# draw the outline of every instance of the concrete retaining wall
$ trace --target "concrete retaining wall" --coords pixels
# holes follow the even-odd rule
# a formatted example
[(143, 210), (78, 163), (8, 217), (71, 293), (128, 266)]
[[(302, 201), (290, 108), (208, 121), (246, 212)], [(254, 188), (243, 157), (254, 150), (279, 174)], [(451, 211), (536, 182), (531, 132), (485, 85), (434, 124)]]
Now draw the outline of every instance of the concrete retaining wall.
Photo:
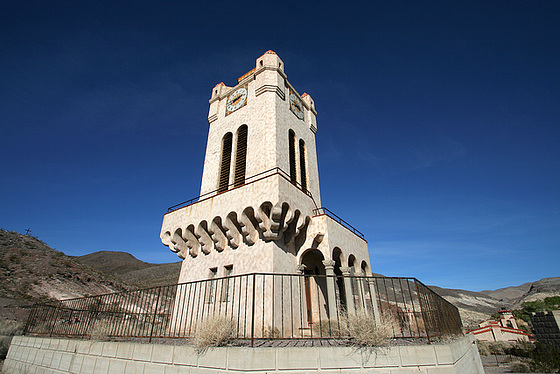
[(399, 346), (373, 350), (359, 350), (348, 347), (289, 347), (267, 348), (227, 347), (211, 349), (199, 356), (192, 347), (124, 342), (103, 342), (19, 336), (13, 339), (3, 370), (7, 374), (18, 373), (33, 374), (78, 373), (82, 374), (97, 373), (165, 374), (188, 373), (192, 374), (211, 373), (246, 373), (261, 374), (273, 372), (284, 372), (293, 374), (312, 373), (365, 373), (388, 374), (406, 373), (449, 374), (455, 373), (482, 374), (484, 373), (473, 336), (469, 335), (451, 343), (416, 346)]

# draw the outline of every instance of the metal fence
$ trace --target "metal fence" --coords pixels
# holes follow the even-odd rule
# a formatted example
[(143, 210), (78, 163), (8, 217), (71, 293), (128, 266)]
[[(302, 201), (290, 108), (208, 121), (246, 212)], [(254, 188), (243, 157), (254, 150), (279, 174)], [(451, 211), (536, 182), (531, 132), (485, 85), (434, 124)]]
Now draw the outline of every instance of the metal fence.
[(428, 338), (461, 333), (461, 322), (457, 308), (445, 300), (414, 278), (393, 278), (379, 277), (269, 274), (255, 273), (89, 297), (64, 300), (60, 306), (38, 305), (34, 306), (25, 329), (26, 334), (87, 338), (96, 337), (112, 338), (127, 337), (160, 338), (192, 338), (199, 327), (212, 319), (223, 319), (234, 325), (235, 337), (240, 339), (284, 339), (342, 339), (351, 338), (346, 327), (351, 323), (353, 316), (361, 316), (373, 323), (391, 326), (393, 338)]

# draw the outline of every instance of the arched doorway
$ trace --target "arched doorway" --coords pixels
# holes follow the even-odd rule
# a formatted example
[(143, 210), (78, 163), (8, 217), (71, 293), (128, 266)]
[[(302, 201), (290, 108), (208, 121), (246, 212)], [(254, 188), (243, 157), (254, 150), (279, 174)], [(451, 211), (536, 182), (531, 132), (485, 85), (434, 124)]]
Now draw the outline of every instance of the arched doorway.
[(327, 311), (324, 310), (327, 297), (327, 289), (325, 275), (324, 256), (319, 250), (311, 248), (305, 251), (301, 257), (301, 265), (303, 265), (304, 283), (303, 287), (304, 289), (305, 304), (307, 323), (310, 325), (316, 321), (320, 320), (323, 315), (327, 315)]

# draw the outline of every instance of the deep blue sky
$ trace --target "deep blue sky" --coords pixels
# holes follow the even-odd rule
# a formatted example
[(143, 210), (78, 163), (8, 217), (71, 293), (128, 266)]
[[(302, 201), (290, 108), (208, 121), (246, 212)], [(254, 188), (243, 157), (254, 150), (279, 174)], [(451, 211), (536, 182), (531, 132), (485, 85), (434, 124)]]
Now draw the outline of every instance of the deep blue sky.
[(254, 67), (255, 59), (271, 48), (284, 60), (289, 80), (300, 93), (307, 92), (314, 98), (318, 112), (317, 141), (323, 204), (364, 232), (369, 243), (373, 271), (390, 276), (413, 276), (428, 284), (474, 290), (493, 289), (560, 275), (560, 13), (560, 1), (407, 2), (247, 2), (241, 1), (133, 2), (19, 1), (0, 2), (0, 160), (0, 227), (21, 232), (30, 227), (34, 235), (66, 254), (80, 255), (100, 250), (128, 251), (146, 262), (171, 262), (179, 259), (158, 240), (162, 216), (169, 206), (198, 195), (206, 141), (208, 100), (213, 86), (221, 81), (234, 86), (237, 78)]

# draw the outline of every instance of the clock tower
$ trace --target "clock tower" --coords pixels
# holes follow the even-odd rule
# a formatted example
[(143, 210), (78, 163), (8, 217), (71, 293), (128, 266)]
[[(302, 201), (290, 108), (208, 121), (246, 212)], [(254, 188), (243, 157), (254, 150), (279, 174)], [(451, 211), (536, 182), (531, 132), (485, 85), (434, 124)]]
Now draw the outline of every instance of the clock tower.
[(315, 103), (309, 94), (300, 95), (287, 79), (284, 63), (274, 51), (268, 51), (256, 60), (255, 67), (238, 79), (237, 85), (230, 87), (221, 82), (212, 89), (208, 118), (209, 128), (204, 167), (199, 197), (172, 208), (165, 214), (160, 236), (163, 243), (184, 260), (179, 283), (231, 275), (251, 273), (371, 274), (367, 243), (359, 232), (321, 206), (315, 135), (317, 128)]

